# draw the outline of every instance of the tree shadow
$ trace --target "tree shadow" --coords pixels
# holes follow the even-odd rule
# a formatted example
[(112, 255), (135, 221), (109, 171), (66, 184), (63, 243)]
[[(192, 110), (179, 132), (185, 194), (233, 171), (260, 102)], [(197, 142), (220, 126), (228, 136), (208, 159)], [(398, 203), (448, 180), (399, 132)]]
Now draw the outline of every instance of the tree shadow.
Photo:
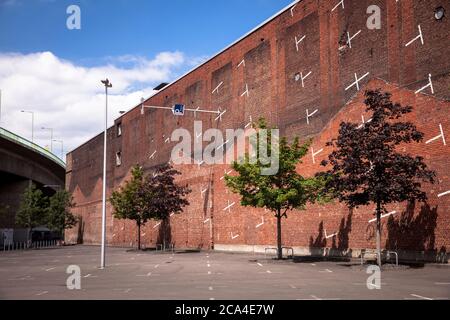
[(350, 260), (352, 255), (352, 251), (349, 247), (349, 236), (352, 229), (352, 223), (353, 211), (351, 208), (347, 216), (342, 218), (340, 224), (337, 234), (331, 238), (331, 247), (327, 245), (328, 240), (325, 232), (323, 220), (320, 223), (318, 229), (318, 234), (316, 238), (310, 237), (309, 242), (310, 256), (294, 257), (294, 262), (333, 261), (337, 261), (341, 262)]
[(162, 244), (166, 249), (172, 242), (172, 233), (171, 228), (170, 217), (167, 218), (162, 220), (159, 229), (157, 240), (157, 244)]
[(78, 218), (78, 222), (77, 239), (77, 244), (83, 244), (84, 240), (84, 234), (85, 226), (85, 222), (83, 221), (83, 217), (80, 215)]
[(411, 260), (410, 254), (414, 254), (415, 260), (432, 261), (440, 262), (446, 260), (447, 256), (446, 248), (444, 246), (437, 250), (435, 242), (435, 232), (437, 225), (438, 211), (438, 207), (432, 207), (427, 203), (423, 204), (420, 209), (419, 213), (415, 215), (416, 202), (409, 202), (406, 209), (397, 220), (392, 215), (387, 222), (387, 231), (386, 248), (389, 250), (397, 251), (400, 257), (406, 260)]

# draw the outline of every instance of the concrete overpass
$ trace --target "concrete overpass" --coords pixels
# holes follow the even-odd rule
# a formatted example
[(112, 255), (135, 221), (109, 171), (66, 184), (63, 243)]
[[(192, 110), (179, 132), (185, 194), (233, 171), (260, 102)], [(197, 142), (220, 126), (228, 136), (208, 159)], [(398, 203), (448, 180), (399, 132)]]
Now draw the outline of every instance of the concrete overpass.
[(55, 155), (47, 150), (7, 130), (0, 128), (0, 208), (8, 205), (7, 211), (0, 215), (0, 228), (15, 228), (15, 216), (20, 204), (21, 195), (26, 187), (31, 183), (35, 183), (45, 194), (50, 195), (59, 187), (65, 188), (65, 163)]

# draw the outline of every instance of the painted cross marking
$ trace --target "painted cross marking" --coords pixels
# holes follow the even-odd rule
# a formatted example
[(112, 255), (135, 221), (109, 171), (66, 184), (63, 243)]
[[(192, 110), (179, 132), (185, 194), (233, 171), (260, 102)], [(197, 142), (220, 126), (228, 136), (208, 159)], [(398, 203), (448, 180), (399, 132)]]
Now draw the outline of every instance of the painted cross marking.
[(367, 72), (366, 74), (359, 78), (358, 77), (356, 73), (354, 74), (355, 76), (355, 82), (354, 82), (345, 89), (345, 91), (349, 90), (351, 88), (356, 85), (357, 89), (358, 92), (360, 89), (359, 82), (370, 74), (370, 72)]

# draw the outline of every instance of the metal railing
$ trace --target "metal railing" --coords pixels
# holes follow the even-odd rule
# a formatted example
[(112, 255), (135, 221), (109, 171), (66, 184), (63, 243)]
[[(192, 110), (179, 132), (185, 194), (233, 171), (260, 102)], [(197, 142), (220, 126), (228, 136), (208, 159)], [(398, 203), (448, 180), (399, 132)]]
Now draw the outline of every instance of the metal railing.
[(30, 141), (11, 132), (5, 129), (0, 127), (0, 136), (1, 136), (15, 143), (19, 144), (40, 154), (55, 162), (59, 165), (65, 168), (66, 166), (65, 162), (51, 152), (40, 146)]
[(27, 242), (8, 242), (10, 243), (4, 242), (3, 244), (0, 248), (4, 251), (15, 251), (19, 250), (36, 249), (51, 248), (56, 247), (61, 245), (61, 241), (59, 240), (41, 240), (43, 241)]

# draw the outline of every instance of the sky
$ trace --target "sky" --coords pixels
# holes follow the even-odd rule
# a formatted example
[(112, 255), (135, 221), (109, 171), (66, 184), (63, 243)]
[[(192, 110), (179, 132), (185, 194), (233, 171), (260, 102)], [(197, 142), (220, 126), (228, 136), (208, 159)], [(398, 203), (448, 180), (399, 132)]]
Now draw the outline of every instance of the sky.
[[(109, 126), (122, 109), (126, 111), (139, 103), (141, 97), (149, 97), (153, 92), (153, 88), (162, 82), (170, 82), (209, 58), (294, 1), (291, 0), (69, 0), (0, 0), (0, 74), (1, 108), (0, 126), (31, 140), (31, 115), (20, 110), (34, 111), (34, 142), (44, 147), (50, 147), (50, 133), (41, 127), (53, 128), (54, 139), (64, 141), (64, 152), (70, 151), (102, 131), (104, 124), (104, 88), (99, 81), (107, 77), (111, 80)], [(66, 12), (71, 5), (80, 7), (80, 29), (69, 29), (66, 21), (73, 22), (73, 11)], [(61, 145), (55, 142), (53, 152), (61, 157)]]

